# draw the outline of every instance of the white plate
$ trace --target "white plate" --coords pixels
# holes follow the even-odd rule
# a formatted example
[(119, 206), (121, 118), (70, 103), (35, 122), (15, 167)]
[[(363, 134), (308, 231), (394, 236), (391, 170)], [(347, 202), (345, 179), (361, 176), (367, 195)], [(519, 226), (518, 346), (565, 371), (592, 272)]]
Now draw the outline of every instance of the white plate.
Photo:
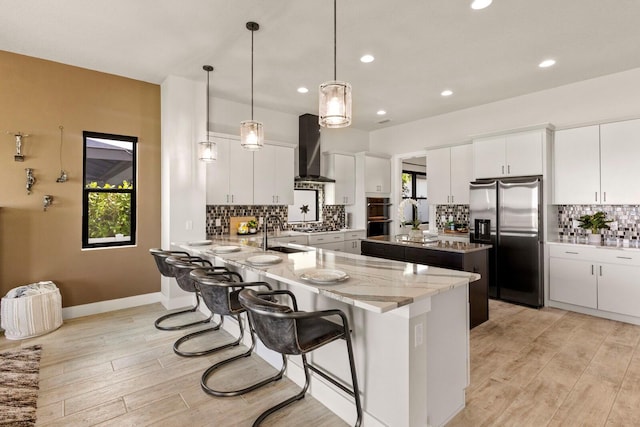
[(202, 246), (209, 245), (213, 242), (210, 240), (203, 240), (201, 241), (191, 241), (186, 243), (190, 246)]
[(339, 270), (325, 269), (318, 269), (301, 274), (300, 277), (301, 279), (308, 280), (312, 282), (322, 284), (333, 283), (345, 280), (350, 277), (344, 272)]
[(257, 265), (266, 265), (275, 264), (280, 262), (283, 260), (279, 257), (274, 255), (256, 255), (258, 256), (254, 256), (247, 258), (247, 261), (252, 264)]
[(228, 246), (218, 246), (211, 249), (212, 252), (217, 253), (230, 253), (239, 251), (242, 249), (238, 246), (230, 245)]

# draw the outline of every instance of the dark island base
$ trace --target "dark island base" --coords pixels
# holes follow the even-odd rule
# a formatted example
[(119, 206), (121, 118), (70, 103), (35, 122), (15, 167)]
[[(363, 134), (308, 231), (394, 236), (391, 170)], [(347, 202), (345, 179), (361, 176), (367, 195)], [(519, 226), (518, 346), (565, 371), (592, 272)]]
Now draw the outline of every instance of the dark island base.
[(477, 273), (481, 275), (481, 279), (469, 283), (470, 329), (483, 323), (489, 319), (488, 296), (488, 281), (489, 277), (488, 260), (488, 251), (484, 250), (462, 253), (445, 251), (423, 247), (415, 247), (399, 244), (379, 243), (366, 240), (361, 242), (361, 251), (363, 255), (419, 264)]

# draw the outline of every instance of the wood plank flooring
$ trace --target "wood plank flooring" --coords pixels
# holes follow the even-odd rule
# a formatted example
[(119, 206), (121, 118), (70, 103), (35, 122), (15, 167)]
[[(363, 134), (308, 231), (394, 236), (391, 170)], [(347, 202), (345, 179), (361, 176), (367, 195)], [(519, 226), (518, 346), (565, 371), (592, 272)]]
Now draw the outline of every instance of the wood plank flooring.
[(466, 407), (446, 427), (476, 426), (640, 426), (640, 326), (627, 324), (551, 308), (537, 310), (490, 300), (490, 320), (471, 331), (471, 383), (466, 394)]
[[(160, 304), (144, 306), (66, 321), (62, 328), (47, 335), (20, 342), (0, 338), (0, 350), (39, 343), (43, 346), (37, 426), (249, 426), (261, 411), (298, 391), (298, 387), (287, 378), (244, 396), (233, 398), (214, 398), (203, 393), (199, 384), (201, 374), (210, 364), (244, 350), (241, 346), (215, 355), (183, 359), (172, 352), (172, 343), (185, 332), (157, 331), (152, 322), (166, 312)], [(536, 310), (490, 300), (490, 320), (471, 331), (471, 383), (467, 391), (467, 406), (447, 426), (640, 426), (640, 327), (555, 309)], [(343, 422), (310, 395), (303, 400), (269, 419), (264, 425), (344, 426)], [(275, 370), (259, 358), (252, 357), (241, 362), (219, 379), (221, 387), (235, 387), (244, 378), (272, 375)], [(232, 340), (227, 333), (208, 335), (209, 345)], [(203, 342), (194, 341), (191, 345), (198, 346)]]

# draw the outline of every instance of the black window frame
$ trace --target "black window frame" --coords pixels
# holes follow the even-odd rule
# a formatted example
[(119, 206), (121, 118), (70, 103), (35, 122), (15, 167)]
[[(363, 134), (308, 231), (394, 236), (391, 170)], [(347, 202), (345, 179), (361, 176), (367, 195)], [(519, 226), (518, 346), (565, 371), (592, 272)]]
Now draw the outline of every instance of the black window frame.
[[(82, 185), (83, 191), (82, 214), (82, 249), (102, 248), (126, 246), (136, 246), (137, 205), (137, 149), (138, 137), (97, 132), (89, 131), (83, 131), (83, 170)], [(113, 188), (109, 189), (87, 188), (86, 180), (87, 164), (87, 138), (110, 139), (117, 141), (131, 142), (133, 146), (132, 155), (132, 189), (125, 189)], [(130, 213), (130, 239), (125, 241), (114, 241), (95, 243), (89, 243), (89, 195), (92, 193), (129, 193), (131, 198)]]
[[(402, 173), (405, 174), (411, 175), (411, 193), (409, 197), (402, 196), (402, 199), (427, 200), (427, 197), (416, 197), (417, 189), (417, 178), (418, 176), (426, 178), (426, 173), (407, 170), (402, 170)], [(412, 212), (410, 221), (415, 221), (415, 215), (417, 211), (416, 209), (412, 209)], [(421, 224), (428, 224), (428, 221), (421, 221)]]

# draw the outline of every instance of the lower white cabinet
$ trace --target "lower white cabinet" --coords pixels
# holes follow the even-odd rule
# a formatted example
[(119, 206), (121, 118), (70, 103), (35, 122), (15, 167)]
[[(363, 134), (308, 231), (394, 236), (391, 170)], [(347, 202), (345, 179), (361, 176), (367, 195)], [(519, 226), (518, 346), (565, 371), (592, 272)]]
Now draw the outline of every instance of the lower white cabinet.
[(281, 244), (285, 244), (290, 243), (302, 245), (308, 245), (308, 235), (296, 235), (294, 236), (279, 236), (271, 238), (268, 240)]
[(564, 245), (551, 245), (549, 249), (549, 300), (611, 313), (640, 318), (640, 279), (640, 252), (582, 246)]
[(360, 230), (358, 231), (348, 231), (344, 233), (344, 252), (356, 254), (361, 254), (361, 240), (366, 238), (366, 230)]

